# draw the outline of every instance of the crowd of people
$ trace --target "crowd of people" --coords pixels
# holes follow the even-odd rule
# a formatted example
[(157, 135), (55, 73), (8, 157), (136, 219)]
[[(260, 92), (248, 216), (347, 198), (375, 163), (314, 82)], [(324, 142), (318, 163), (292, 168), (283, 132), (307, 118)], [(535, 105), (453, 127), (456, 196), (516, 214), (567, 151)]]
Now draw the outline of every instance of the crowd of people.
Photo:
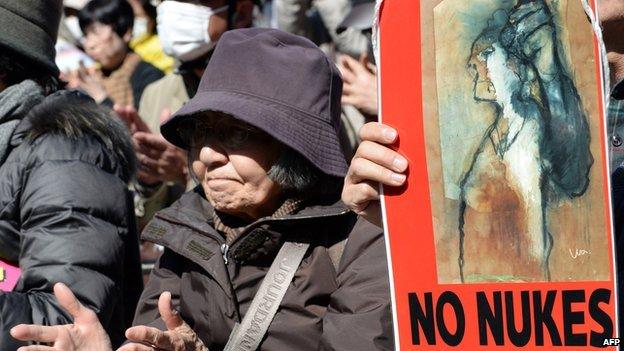
[[(377, 122), (377, 75), (371, 39), (375, 0), (48, 0), (42, 1), (0, 0), (0, 261), (19, 268), (22, 274), (11, 292), (0, 292), (0, 350), (38, 351), (73, 350), (373, 350), (393, 350), (392, 314), (378, 184), (401, 187), (407, 178), (408, 161), (391, 147), (399, 138), (396, 130)], [(613, 84), (610, 118), (622, 114), (616, 102), (624, 99), (624, 7), (620, 0), (599, 1)], [(624, 167), (613, 164), (613, 197), (616, 234), (624, 230)], [(615, 156), (622, 143), (615, 129), (611, 148)], [(618, 256), (618, 269), (624, 268), (623, 255)], [(618, 249), (624, 246), (618, 234)]]

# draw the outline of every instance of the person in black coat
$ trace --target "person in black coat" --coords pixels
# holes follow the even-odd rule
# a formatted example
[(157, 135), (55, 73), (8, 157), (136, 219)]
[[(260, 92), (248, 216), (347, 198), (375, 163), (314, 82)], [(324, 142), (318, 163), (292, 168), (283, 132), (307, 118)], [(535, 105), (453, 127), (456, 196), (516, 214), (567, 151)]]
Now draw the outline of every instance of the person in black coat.
[(58, 304), (52, 292), (52, 284), (60, 281), (70, 286), (80, 301), (95, 310), (116, 345), (123, 339), (123, 332), (130, 322), (142, 287), (138, 254), (138, 242), (131, 200), (126, 185), (133, 175), (135, 164), (131, 142), (122, 123), (113, 118), (90, 98), (78, 92), (58, 91), (58, 70), (54, 63), (54, 42), (60, 18), (61, 0), (26, 2), (20, 0), (0, 2), (0, 23), (12, 23), (0, 32), (0, 260), (22, 271), (12, 291), (0, 291), (0, 350), (14, 350), (23, 344), (11, 338), (7, 332), (12, 326), (22, 323), (34, 323), (48, 325), (71, 323), (72, 319)]

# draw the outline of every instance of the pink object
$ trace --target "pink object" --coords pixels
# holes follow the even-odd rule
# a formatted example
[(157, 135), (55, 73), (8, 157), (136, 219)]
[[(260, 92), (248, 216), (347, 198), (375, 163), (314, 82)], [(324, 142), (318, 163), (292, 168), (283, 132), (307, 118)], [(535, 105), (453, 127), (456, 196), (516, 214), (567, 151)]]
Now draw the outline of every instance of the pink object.
[(0, 259), (0, 291), (8, 292), (13, 290), (17, 283), (21, 274), (21, 270), (17, 267), (5, 262)]

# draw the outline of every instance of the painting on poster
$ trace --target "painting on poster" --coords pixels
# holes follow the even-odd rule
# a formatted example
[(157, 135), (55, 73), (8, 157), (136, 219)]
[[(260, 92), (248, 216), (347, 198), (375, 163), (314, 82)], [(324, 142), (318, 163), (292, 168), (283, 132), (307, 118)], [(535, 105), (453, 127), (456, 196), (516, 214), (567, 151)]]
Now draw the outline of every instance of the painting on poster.
[(614, 346), (617, 341), (616, 291), (606, 152), (603, 97), (598, 44), (580, 0), (395, 0), (382, 2), (379, 20), (381, 119), (399, 131), (398, 149), (410, 162), (405, 188), (384, 188), (383, 204), (389, 257), (397, 346), (402, 350), (416, 350), (428, 345), (442, 350), (447, 346), (477, 349), (508, 347), (544, 347), (548, 349)]
[[(435, 86), (437, 94), (437, 125), (426, 131), (426, 136), (439, 133), (439, 159), (428, 158), (430, 173), (441, 169), (443, 184), (432, 184), (431, 200), (438, 210), (435, 231), (437, 243), (438, 268), (441, 282), (490, 282), (608, 280), (610, 263), (607, 256), (594, 254), (608, 249), (602, 175), (605, 165), (601, 157), (601, 132), (592, 45), (575, 45), (572, 39), (591, 44), (592, 34), (579, 1), (555, 1), (480, 0), (474, 1), (445, 0), (433, 7), (433, 25), (435, 33)], [(581, 31), (572, 26), (577, 21), (584, 21)]]

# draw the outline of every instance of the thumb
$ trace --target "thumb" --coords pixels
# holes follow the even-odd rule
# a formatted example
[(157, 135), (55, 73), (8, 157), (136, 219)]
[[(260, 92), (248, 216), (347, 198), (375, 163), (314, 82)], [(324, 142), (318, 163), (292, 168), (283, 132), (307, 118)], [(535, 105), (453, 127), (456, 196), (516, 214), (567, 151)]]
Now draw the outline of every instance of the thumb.
[(161, 318), (165, 323), (168, 330), (173, 330), (183, 325), (183, 321), (180, 317), (177, 311), (173, 309), (171, 293), (166, 291), (160, 295), (158, 303), (158, 307)]
[(60, 305), (73, 317), (75, 324), (85, 324), (98, 322), (97, 317), (93, 311), (83, 306), (70, 289), (64, 283), (58, 283), (54, 285), (54, 293)]

